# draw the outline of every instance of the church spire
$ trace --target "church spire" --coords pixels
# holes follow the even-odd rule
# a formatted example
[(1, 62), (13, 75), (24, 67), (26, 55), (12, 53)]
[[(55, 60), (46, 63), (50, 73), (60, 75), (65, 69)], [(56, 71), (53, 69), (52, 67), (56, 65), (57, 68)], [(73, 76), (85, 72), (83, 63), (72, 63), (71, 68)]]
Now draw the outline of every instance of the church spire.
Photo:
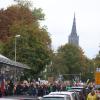
[(77, 35), (76, 28), (76, 23), (75, 12), (74, 14), (73, 25), (72, 26), (71, 35)]
[(76, 27), (76, 23), (75, 14), (74, 12), (74, 16), (73, 23), (71, 33), (69, 36), (68, 42), (70, 43), (68, 44), (72, 44), (78, 46), (79, 44), (79, 36), (77, 34)]

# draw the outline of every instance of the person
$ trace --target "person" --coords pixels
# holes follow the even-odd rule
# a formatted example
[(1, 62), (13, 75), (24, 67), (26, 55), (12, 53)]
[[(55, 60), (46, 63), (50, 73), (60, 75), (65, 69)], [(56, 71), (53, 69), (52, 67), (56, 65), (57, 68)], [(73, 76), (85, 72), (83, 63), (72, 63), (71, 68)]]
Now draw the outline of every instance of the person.
[(1, 86), (0, 87), (0, 99), (2, 97)]
[(94, 90), (90, 90), (92, 91), (88, 94), (87, 99), (88, 100), (98, 100), (97, 96)]
[(2, 96), (5, 96), (5, 79), (3, 79), (1, 83), (1, 90)]

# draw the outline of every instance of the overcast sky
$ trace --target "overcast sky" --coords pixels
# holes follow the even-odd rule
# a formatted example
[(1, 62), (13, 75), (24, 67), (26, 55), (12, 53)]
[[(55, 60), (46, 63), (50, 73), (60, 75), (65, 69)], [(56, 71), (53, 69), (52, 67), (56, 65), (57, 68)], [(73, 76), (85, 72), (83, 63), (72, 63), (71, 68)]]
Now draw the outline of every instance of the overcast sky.
[[(95, 57), (99, 50), (100, 50), (99, 45), (100, 47), (100, 0), (32, 0), (30, 1), (34, 1), (33, 6), (37, 7), (38, 8), (42, 8), (46, 16), (45, 17), (46, 20), (43, 23), (43, 25), (46, 25), (48, 29), (48, 32), (51, 34), (52, 42), (53, 49), (57, 49), (57, 47), (66, 43), (68, 43), (68, 37), (71, 32), (73, 19), (74, 15), (74, 11), (75, 13), (76, 19), (76, 23), (77, 33), (79, 36), (79, 44), (81, 48), (82, 48), (85, 53), (86, 56), (90, 58), (91, 58)], [(7, 6), (12, 4), (13, 2), (13, 0), (0, 0), (0, 8), (2, 8), (7, 7)]]

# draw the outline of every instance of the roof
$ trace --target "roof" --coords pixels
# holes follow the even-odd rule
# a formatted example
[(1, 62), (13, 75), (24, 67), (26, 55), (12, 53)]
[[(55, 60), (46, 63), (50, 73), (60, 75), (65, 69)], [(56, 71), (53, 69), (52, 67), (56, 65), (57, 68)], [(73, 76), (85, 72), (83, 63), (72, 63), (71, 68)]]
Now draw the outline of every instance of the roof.
[[(68, 95), (62, 95), (56, 94), (58, 95), (47, 95), (43, 96), (42, 100), (43, 99), (43, 100), (48, 100), (49, 97), (50, 98), (52, 98), (49, 100), (55, 100), (55, 98), (59, 100), (61, 100), (57, 98), (63, 98), (63, 100), (75, 100)], [(48, 99), (44, 99), (45, 98), (47, 98)]]
[[(69, 91), (62, 91), (60, 92), (60, 91), (59, 92), (52, 92), (49, 95), (55, 96), (54, 95), (66, 95), (66, 97), (70, 98), (70, 100), (74, 100), (73, 94), (75, 94), (76, 93), (71, 91), (70, 93)], [(77, 98), (79, 98), (77, 97)], [(68, 100), (69, 100), (69, 99)]]
[(78, 86), (74, 87), (74, 86), (70, 88), (75, 89), (83, 89), (85, 87), (81, 86)]
[(8, 58), (0, 54), (0, 58), (8, 59)]
[(74, 92), (64, 91), (59, 92), (61, 91), (57, 92), (51, 92), (50, 95), (57, 95), (55, 94), (59, 95), (57, 94), (62, 95), (70, 95)]
[(45, 97), (66, 97), (66, 95), (44, 95), (46, 96), (42, 96)]
[(9, 59), (9, 58), (6, 57), (0, 54), (0, 63), (5, 64), (12, 66), (16, 66), (17, 67), (26, 69), (30, 69), (30, 67), (24, 64), (17, 62), (14, 61)]
[(74, 91), (78, 92), (81, 92), (83, 90), (79, 89), (72, 89), (67, 91), (72, 92), (76, 92)]

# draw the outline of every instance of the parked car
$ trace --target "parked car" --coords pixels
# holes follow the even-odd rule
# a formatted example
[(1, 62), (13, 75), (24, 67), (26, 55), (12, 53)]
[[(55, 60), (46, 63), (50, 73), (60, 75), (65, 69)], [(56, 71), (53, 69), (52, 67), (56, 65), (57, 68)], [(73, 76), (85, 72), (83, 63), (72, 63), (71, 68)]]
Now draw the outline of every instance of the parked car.
[(43, 96), (42, 100), (72, 100), (69, 95), (58, 95), (60, 94), (56, 95), (57, 94), (53, 95), (47, 95)]
[(69, 99), (71, 100), (80, 100), (79, 97), (79, 95), (75, 92), (62, 91), (60, 92), (52, 92), (48, 95), (65, 95), (71, 98)]
[(67, 91), (72, 92), (76, 92), (79, 96), (79, 100), (85, 100), (85, 97), (82, 90), (78, 89), (72, 89)]
[(85, 96), (86, 97), (90, 91), (88, 87), (78, 86), (74, 87), (71, 87), (71, 88), (80, 93), (80, 94)]
[(81, 90), (85, 87), (81, 86), (74, 86), (72, 87), (70, 88), (72, 89), (76, 89)]
[(95, 91), (97, 95), (99, 99), (100, 97), (100, 85), (96, 85), (94, 91), (95, 89)]

